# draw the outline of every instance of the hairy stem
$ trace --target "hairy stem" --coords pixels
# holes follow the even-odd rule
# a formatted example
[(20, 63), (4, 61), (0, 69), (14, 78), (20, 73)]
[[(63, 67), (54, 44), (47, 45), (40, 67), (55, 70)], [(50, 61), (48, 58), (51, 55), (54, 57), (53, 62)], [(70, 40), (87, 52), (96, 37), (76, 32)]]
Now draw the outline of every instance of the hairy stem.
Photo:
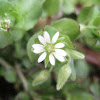
[(28, 91), (28, 83), (25, 77), (20, 68), (20, 65), (16, 63), (15, 65), (16, 71), (18, 74), (18, 75), (22, 82), (24, 87), (25, 91)]
[(3, 58), (0, 58), (0, 64), (7, 70), (8, 70), (12, 68)]

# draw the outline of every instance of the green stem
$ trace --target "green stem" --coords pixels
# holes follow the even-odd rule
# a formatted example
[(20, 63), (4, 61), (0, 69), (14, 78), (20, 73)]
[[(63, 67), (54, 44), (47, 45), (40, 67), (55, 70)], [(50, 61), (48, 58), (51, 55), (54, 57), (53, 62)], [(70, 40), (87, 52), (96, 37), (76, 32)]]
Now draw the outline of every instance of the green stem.
[(93, 29), (100, 29), (100, 27), (91, 26), (87, 26), (86, 28)]
[(20, 66), (17, 62), (15, 65), (16, 71), (23, 84), (23, 86), (26, 92), (29, 90), (28, 85), (28, 83), (25, 77), (20, 68)]
[(69, 64), (71, 62), (71, 58), (69, 54), (68, 56), (68, 60), (67, 64)]
[(53, 67), (52, 65), (49, 71), (50, 73), (52, 71)]
[(0, 63), (4, 68), (5, 66), (6, 71), (7, 70), (14, 68), (6, 62), (3, 58), (0, 58)]

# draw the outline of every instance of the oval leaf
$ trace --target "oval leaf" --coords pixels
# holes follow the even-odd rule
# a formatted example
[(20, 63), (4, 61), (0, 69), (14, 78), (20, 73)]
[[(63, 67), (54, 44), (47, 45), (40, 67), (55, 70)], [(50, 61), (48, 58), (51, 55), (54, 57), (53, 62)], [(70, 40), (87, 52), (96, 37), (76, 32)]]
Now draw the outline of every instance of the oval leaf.
[(79, 25), (73, 20), (72, 19), (68, 19), (64, 18), (65, 19), (62, 19), (51, 24), (51, 26), (58, 30), (61, 34), (66, 35), (67, 35), (72, 39), (70, 40), (75, 40), (79, 34), (80, 33), (79, 29)]
[(30, 100), (30, 95), (29, 97), (28, 93), (24, 92), (19, 92), (16, 97), (15, 100)]
[(13, 83), (16, 82), (17, 76), (16, 72), (12, 70), (7, 70), (4, 74), (5, 79), (9, 82)]
[[(60, 5), (60, 0), (46, 0), (43, 5), (43, 9), (47, 14), (49, 16), (55, 14), (59, 11)], [(55, 8), (55, 9), (54, 10), (54, 8)]]
[(25, 23), (23, 26), (24, 29), (27, 30), (28, 30), (35, 26), (35, 23), (36, 25), (41, 15), (42, 11), (42, 5), (44, 1), (45, 0), (28, 0), (30, 1), (26, 0), (19, 0), (16, 5), (16, 6), (19, 10), (19, 12), (23, 15), (24, 19), (24, 23)]
[(77, 20), (78, 20), (79, 23), (84, 24), (89, 24), (91, 22), (89, 21), (93, 21), (91, 20), (95, 18), (95, 15), (96, 17), (99, 13), (99, 11), (97, 7), (95, 6), (90, 6), (92, 7), (83, 8), (80, 13)]

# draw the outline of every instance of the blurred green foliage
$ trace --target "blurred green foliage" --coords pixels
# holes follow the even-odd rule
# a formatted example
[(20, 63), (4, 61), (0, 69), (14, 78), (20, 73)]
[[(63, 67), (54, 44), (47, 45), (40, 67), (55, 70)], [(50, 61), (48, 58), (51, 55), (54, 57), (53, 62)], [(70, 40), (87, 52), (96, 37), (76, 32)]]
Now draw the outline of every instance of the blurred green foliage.
[[(100, 71), (100, 32), (100, 0), (42, 0), (0, 0), (0, 82), (2, 78), (6, 81), (0, 85), (1, 90), (0, 91), (0, 100), (100, 100), (100, 74), (97, 73)], [(66, 45), (66, 51), (68, 52), (68, 56), (67, 60), (71, 62), (61, 63), (57, 61), (55, 66), (53, 67), (50, 66), (48, 59), (45, 59), (45, 63), (38, 64), (37, 61), (38, 56), (32, 52), (32, 44), (40, 42), (37, 39), (38, 35), (43, 35), (43, 30), (48, 31), (51, 37), (58, 31), (61, 32), (59, 42), (64, 42)], [(4, 83), (10, 84), (11, 84), (14, 91), (6, 93), (2, 92), (2, 88), (7, 92), (7, 88)], [(10, 26), (4, 21), (9, 19), (10, 21)], [(86, 55), (86, 59), (82, 60), (78, 60), (84, 58), (82, 52)], [(5, 30), (4, 32), (3, 27)], [(91, 62), (92, 64), (88, 63)]]

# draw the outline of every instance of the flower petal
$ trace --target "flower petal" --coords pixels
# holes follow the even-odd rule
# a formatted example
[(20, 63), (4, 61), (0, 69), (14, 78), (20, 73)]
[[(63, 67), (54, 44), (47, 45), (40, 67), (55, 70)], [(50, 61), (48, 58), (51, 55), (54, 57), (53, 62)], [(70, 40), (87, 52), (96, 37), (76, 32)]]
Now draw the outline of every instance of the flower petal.
[(44, 38), (46, 42), (50, 43), (50, 36), (48, 32), (46, 31), (44, 31)]
[(38, 38), (40, 42), (44, 45), (46, 44), (46, 42), (44, 38), (40, 35), (39, 34)]
[(52, 39), (52, 43), (54, 43), (58, 40), (59, 34), (59, 32), (56, 32)]
[(40, 44), (34, 44), (31, 46), (35, 49), (45, 48), (44, 47), (44, 46)]
[(42, 49), (34, 49), (33, 52), (37, 54), (42, 53), (44, 50), (45, 52), (45, 50), (41, 48)]
[(42, 62), (46, 57), (47, 53), (45, 52), (43, 53), (42, 53), (38, 59), (38, 63)]
[(66, 59), (62, 56), (54, 52), (54, 55), (60, 62), (64, 62), (65, 60)]
[(62, 56), (66, 56), (67, 54), (67, 52), (61, 49), (55, 49), (55, 52), (60, 55)]
[(66, 45), (63, 43), (57, 43), (55, 46), (55, 48), (62, 48)]
[(49, 56), (49, 60), (52, 66), (53, 65), (54, 67), (55, 63), (55, 59), (53, 55), (54, 54), (50, 54)]

